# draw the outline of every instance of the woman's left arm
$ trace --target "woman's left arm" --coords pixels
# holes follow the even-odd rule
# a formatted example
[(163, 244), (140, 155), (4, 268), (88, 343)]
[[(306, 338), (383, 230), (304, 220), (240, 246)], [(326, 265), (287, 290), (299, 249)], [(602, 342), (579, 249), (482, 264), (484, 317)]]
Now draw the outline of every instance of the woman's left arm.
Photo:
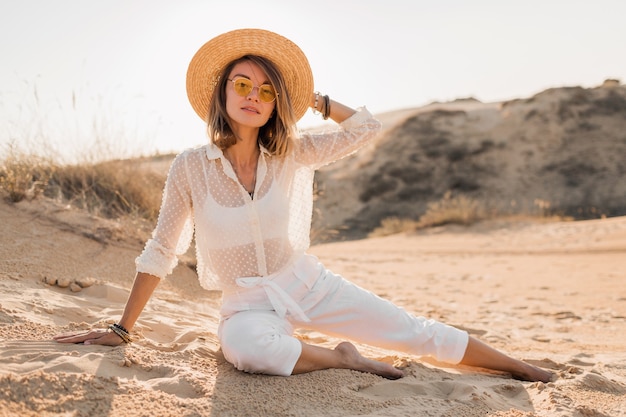
[(324, 129), (316, 131), (308, 131), (302, 132), (295, 154), (295, 160), (316, 169), (350, 155), (369, 142), (380, 132), (381, 124), (365, 107), (355, 109), (330, 99), (326, 100), (327, 96), (313, 95), (311, 107), (339, 124), (336, 128)]

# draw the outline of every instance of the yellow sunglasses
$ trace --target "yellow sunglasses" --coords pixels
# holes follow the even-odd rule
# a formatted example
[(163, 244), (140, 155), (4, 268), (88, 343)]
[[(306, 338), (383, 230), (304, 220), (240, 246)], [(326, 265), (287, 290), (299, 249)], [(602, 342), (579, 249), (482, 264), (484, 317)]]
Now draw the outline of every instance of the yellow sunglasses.
[[(244, 97), (248, 96), (252, 91), (255, 87), (252, 81), (246, 78), (242, 77), (235, 77), (237, 78), (227, 80), (232, 82), (235, 91), (237, 95)], [(270, 103), (274, 101), (278, 95), (274, 88), (271, 84), (263, 84), (258, 87), (258, 96), (261, 101), (268, 103)]]

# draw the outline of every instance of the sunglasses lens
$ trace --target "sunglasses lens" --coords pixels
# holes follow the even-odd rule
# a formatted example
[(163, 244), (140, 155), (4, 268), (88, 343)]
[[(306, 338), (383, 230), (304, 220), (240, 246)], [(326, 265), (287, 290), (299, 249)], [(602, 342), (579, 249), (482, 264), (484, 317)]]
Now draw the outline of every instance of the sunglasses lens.
[(263, 101), (268, 103), (273, 101), (276, 97), (275, 91), (274, 90), (272, 86), (268, 84), (265, 84), (259, 87), (259, 98)]
[(251, 81), (247, 79), (243, 78), (238, 78), (234, 80), (233, 81), (234, 89), (236, 93), (240, 96), (246, 96), (252, 91), (253, 87), (253, 85)]

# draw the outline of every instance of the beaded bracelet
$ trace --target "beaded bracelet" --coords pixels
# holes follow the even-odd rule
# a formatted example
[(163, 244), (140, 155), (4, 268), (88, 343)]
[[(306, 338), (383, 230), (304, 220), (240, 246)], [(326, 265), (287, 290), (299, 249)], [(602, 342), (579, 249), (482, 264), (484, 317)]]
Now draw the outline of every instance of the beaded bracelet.
[[(330, 106), (330, 99), (328, 95), (321, 95), (321, 93), (316, 91), (315, 93), (315, 97), (313, 109), (313, 114), (322, 114), (323, 119), (326, 120), (329, 118), (331, 109)], [(321, 109), (317, 109), (319, 104), (321, 104)], [(320, 103), (320, 98), (322, 99)]]
[(320, 94), (317, 90), (315, 93), (315, 99), (313, 109), (314, 114), (318, 114), (320, 113), (318, 109), (317, 108), (319, 100)]

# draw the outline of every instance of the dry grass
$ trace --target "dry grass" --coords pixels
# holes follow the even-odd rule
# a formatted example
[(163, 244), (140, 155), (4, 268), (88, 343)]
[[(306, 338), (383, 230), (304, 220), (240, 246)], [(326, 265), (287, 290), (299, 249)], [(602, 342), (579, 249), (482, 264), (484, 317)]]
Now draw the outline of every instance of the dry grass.
[(48, 185), (54, 169), (54, 165), (50, 161), (43, 157), (25, 154), (17, 151), (12, 150), (6, 158), (1, 162), (0, 169), (0, 189), (4, 191), (8, 199), (13, 202), (18, 202), (26, 198), (31, 199), (41, 194)]
[(157, 219), (166, 173), (159, 173), (143, 167), (136, 161), (119, 160), (91, 163), (83, 163), (64, 165), (43, 157), (11, 150), (0, 164), (0, 187), (9, 201), (16, 202), (26, 199), (34, 199), (41, 195), (88, 211), (101, 217), (114, 218), (128, 215), (136, 216), (153, 221)]
[(440, 201), (429, 204), (427, 210), (417, 221), (410, 219), (405, 219), (397, 217), (391, 217), (383, 220), (380, 226), (374, 229), (368, 236), (373, 237), (378, 237), (401, 233), (409, 233), (421, 229), (452, 224), (469, 226), (484, 220), (508, 219), (514, 221), (526, 221), (530, 220), (537, 221), (572, 221), (572, 217), (556, 214), (551, 209), (551, 205), (547, 200), (535, 199), (534, 208), (523, 213), (512, 211), (513, 207), (506, 210), (497, 210), (484, 203), (463, 195), (452, 196), (448, 191)]
[(393, 216), (382, 220), (381, 225), (368, 234), (368, 237), (380, 237), (399, 233), (408, 232), (414, 231), (418, 229), (418, 222), (410, 219), (405, 219)]
[(427, 210), (417, 221), (409, 219), (403, 219), (396, 217), (387, 218), (382, 221), (380, 226), (372, 231), (369, 236), (381, 236), (405, 232), (411, 232), (418, 229), (445, 225), (448, 224), (470, 225), (490, 217), (490, 213), (484, 204), (463, 195), (452, 196), (448, 191), (440, 201), (429, 204)]
[(45, 193), (48, 197), (59, 198), (73, 205), (87, 210), (100, 216), (111, 218), (129, 214), (151, 220), (156, 220), (160, 205), (165, 176), (139, 167), (134, 163), (127, 161), (110, 161), (87, 165), (71, 165), (57, 168)]
[(418, 228), (422, 228), (438, 226), (449, 224), (470, 225), (489, 217), (489, 212), (485, 206), (476, 200), (463, 195), (453, 196), (448, 191), (440, 201), (429, 204), (426, 212), (422, 215), (417, 223)]

